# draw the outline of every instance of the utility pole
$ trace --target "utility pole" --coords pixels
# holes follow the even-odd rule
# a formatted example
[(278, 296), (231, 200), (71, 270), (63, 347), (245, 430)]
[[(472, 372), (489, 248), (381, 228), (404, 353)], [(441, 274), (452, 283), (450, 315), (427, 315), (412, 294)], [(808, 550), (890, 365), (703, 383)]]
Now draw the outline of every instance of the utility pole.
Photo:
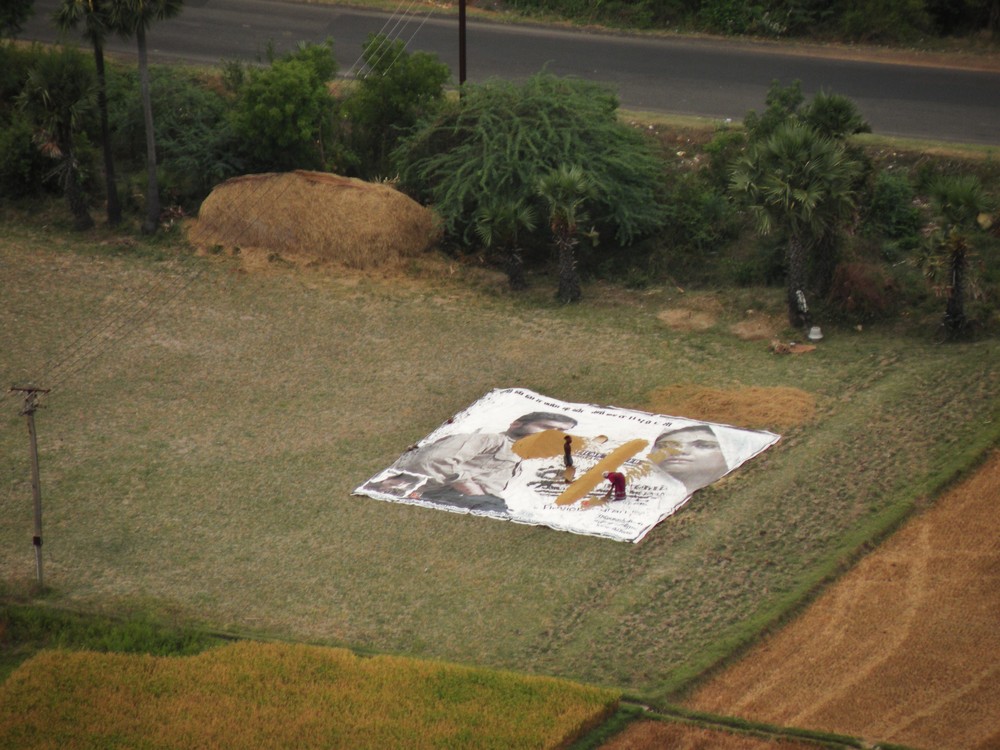
[(34, 414), (38, 407), (37, 398), (39, 394), (49, 393), (49, 390), (29, 386), (19, 387), (15, 386), (10, 388), (10, 392), (19, 392), (24, 394), (25, 402), (20, 414), (27, 417), (31, 466), (33, 499), (34, 503), (34, 528), (33, 545), (35, 550), (36, 576), (39, 587), (43, 587), (43, 575), (41, 550), (42, 540), (42, 514), (40, 481), (36, 434), (34, 419)]
[(459, 76), (460, 94), (462, 87), (466, 80), (466, 6), (467, 0), (459, 0)]

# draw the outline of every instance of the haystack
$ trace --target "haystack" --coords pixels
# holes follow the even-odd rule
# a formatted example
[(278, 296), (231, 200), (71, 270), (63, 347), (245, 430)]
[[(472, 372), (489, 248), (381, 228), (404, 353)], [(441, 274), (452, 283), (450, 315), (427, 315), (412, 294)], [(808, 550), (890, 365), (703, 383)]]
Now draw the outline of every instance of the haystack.
[(281, 258), (298, 264), (331, 262), (358, 269), (381, 266), (398, 259), (416, 255), (429, 249), (440, 237), (434, 213), (390, 186), (321, 172), (295, 171), (288, 173), (255, 174), (233, 178), (215, 187), (201, 206), (198, 219), (189, 230), (190, 241), (200, 248), (264, 252), (269, 259)]

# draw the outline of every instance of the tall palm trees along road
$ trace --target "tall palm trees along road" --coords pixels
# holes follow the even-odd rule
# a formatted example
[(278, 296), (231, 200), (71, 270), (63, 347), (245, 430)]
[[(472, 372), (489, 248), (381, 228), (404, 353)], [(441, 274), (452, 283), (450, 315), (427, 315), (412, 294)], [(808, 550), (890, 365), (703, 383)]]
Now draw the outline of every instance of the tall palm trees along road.
[[(468, 21), (466, 33), (466, 79), (476, 84), (495, 76), (519, 80), (543, 69), (560, 76), (574, 76), (607, 84), (617, 93), (623, 109), (739, 120), (750, 109), (762, 110), (769, 85), (776, 79), (785, 85), (799, 79), (808, 97), (822, 89), (852, 98), (877, 134), (1000, 146), (1000, 71), (862, 61), (841, 56), (800, 54), (785, 45), (603, 33)], [(157, 24), (149, 33), (150, 59), (156, 62), (181, 61), (213, 65), (225, 60), (259, 60), (270, 45), (280, 54), (301, 41), (318, 42), (331, 38), (342, 74), (357, 74), (362, 44), (368, 34), (381, 33), (406, 41), (409, 50), (435, 53), (458, 77), (459, 36), (457, 15), (415, 14), (404, 16), (328, 5), (266, 0), (187, 0), (180, 16)], [(61, 0), (35, 0), (35, 13), (20, 38), (53, 42), (59, 37), (50, 16)], [(132, 44), (109, 38), (109, 53), (135, 55)]]

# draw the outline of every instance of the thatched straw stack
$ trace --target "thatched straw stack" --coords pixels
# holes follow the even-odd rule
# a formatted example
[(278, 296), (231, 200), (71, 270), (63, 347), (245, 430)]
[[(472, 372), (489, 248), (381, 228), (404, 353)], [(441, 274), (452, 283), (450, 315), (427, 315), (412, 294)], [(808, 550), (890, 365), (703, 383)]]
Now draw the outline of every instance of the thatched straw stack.
[(332, 262), (359, 269), (375, 267), (424, 252), (437, 241), (439, 234), (435, 214), (389, 186), (320, 172), (296, 171), (290, 173), (249, 175), (231, 179), (217, 186), (202, 204), (198, 220), (190, 229), (189, 237), (193, 243), (203, 248), (264, 252), (271, 259), (278, 257), (294, 262)]

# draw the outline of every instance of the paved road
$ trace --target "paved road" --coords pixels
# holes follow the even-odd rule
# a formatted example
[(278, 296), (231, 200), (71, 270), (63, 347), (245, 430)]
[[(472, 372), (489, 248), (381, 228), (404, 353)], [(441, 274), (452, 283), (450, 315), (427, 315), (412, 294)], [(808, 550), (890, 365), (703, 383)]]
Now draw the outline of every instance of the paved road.
[[(748, 109), (763, 109), (766, 90), (775, 78), (785, 84), (800, 80), (807, 95), (823, 89), (851, 97), (877, 133), (1000, 146), (1000, 73), (864, 62), (789, 54), (771, 45), (747, 45), (705, 40), (664, 39), (485, 23), (469, 19), (467, 26), (467, 79), (474, 83), (496, 76), (518, 80), (545, 68), (556, 75), (571, 75), (608, 84), (616, 91), (624, 109), (739, 120)], [(153, 61), (177, 60), (213, 64), (229, 59), (260, 59), (270, 43), (280, 53), (303, 41), (318, 42), (331, 37), (343, 74), (354, 71), (367, 34), (383, 32), (407, 41), (409, 50), (434, 52), (458, 77), (458, 26), (456, 16), (408, 16), (402, 23), (385, 26), (390, 14), (331, 6), (271, 0), (188, 0), (180, 17), (154, 26), (148, 36)], [(48, 16), (60, 0), (35, 0), (36, 13), (21, 38), (51, 41), (57, 36)], [(133, 43), (110, 40), (109, 50), (133, 54)]]

